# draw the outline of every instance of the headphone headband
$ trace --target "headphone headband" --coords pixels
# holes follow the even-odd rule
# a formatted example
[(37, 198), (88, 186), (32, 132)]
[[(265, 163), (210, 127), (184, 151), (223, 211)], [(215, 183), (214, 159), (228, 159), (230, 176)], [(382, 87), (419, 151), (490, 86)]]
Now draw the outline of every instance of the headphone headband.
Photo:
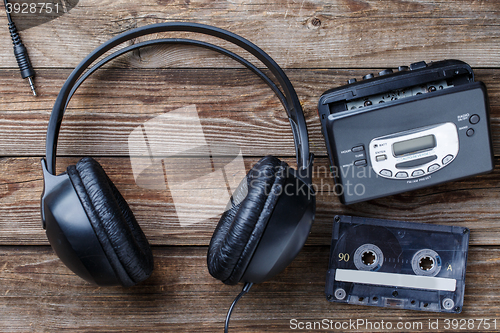
[[(213, 36), (225, 40), (242, 48), (252, 54), (266, 66), (275, 76), (283, 90), (287, 105), (285, 106), (292, 129), (296, 152), (298, 171), (305, 170), (305, 178), (310, 184), (310, 175), (308, 171), (312, 160), (309, 151), (308, 136), (304, 114), (298, 97), (290, 81), (284, 72), (274, 60), (266, 53), (254, 44), (242, 37), (222, 29), (203, 24), (180, 22), (173, 22), (148, 25), (125, 32), (111, 39), (98, 47), (83, 60), (72, 72), (63, 86), (55, 102), (48, 125), (46, 141), (46, 156), (48, 172), (55, 175), (56, 155), (58, 138), (63, 116), (68, 102), (77, 86), (82, 83), (79, 79), (85, 70), (95, 61), (104, 54), (115, 47), (129, 40), (154, 33), (179, 31), (186, 32), (193, 32)], [(106, 62), (104, 61), (91, 68), (92, 72)], [(113, 54), (107, 58), (114, 58)]]

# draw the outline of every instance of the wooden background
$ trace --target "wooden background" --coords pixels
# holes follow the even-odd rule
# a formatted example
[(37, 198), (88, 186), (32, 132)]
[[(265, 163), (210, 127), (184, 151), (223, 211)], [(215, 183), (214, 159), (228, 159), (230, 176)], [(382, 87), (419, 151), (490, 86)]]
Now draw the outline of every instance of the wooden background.
[[(71, 273), (52, 252), (40, 224), (39, 201), (43, 185), (39, 160), (44, 154), (46, 126), (58, 91), (73, 68), (99, 44), (127, 29), (157, 22), (186, 21), (211, 24), (242, 35), (263, 48), (286, 70), (303, 103), (309, 128), (311, 149), (316, 155), (316, 165), (327, 167), (326, 152), (316, 111), (317, 100), (323, 91), (343, 84), (350, 78), (423, 60), (428, 62), (452, 58), (468, 62), (488, 88), (491, 105), (491, 128), (497, 166), (500, 152), (500, 3), (495, 1), (391, 0), (305, 0), (253, 1), (231, 0), (115, 0), (83, 0), (68, 13), (52, 21), (20, 32), (35, 68), (38, 97), (31, 97), (27, 83), (21, 80), (12, 51), (5, 14), (0, 13), (4, 27), (0, 37), (0, 249), (0, 330), (8, 332), (51, 331), (118, 331), (221, 332), (227, 308), (242, 286), (226, 286), (211, 277), (206, 268), (206, 251), (217, 217), (185, 228), (179, 225), (169, 192), (140, 189), (134, 182), (127, 149), (127, 136), (136, 127), (155, 116), (193, 103), (197, 106), (207, 138), (239, 144), (242, 149), (247, 170), (263, 155), (274, 154), (295, 165), (292, 136), (284, 111), (270, 89), (249, 71), (215, 53), (190, 47), (160, 47), (145, 49), (117, 60), (85, 82), (71, 103), (61, 130), (58, 165), (59, 172), (82, 156), (96, 156), (128, 201), (152, 246), (155, 258), (155, 270), (151, 278), (135, 288), (101, 288), (88, 284)], [(500, 228), (500, 171), (498, 166), (491, 174), (345, 207), (328, 189), (318, 192), (316, 220), (305, 248), (288, 269), (270, 281), (256, 286), (239, 302), (230, 324), (233, 332), (289, 332), (291, 321), (368, 319), (389, 322), (423, 323), (426, 332), (429, 320), (440, 320), (439, 330), (445, 330), (444, 319), (495, 319), (500, 330)], [(469, 227), (471, 234), (464, 307), (461, 315), (454, 315), (332, 304), (325, 301), (324, 290), (333, 215), (338, 213)], [(318, 173), (313, 180), (317, 184), (333, 184), (328, 173)]]

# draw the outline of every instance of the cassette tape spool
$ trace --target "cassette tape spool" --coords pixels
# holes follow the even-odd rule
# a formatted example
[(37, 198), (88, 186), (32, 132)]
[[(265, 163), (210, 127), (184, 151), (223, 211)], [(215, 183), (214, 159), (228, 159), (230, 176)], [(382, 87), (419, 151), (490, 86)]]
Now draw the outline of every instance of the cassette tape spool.
[(335, 216), (329, 266), (327, 274), (325, 292), (328, 301), (354, 304), (438, 312), (461, 313), (464, 296), (466, 263), (468, 250), (469, 232), (467, 228), (344, 216)]

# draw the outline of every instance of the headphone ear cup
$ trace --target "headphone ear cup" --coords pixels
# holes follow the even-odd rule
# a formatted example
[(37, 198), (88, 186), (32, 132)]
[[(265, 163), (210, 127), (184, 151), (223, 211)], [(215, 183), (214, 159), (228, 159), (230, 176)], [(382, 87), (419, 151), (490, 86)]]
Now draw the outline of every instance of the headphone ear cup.
[(208, 270), (212, 276), (227, 284), (237, 284), (241, 280), (265, 229), (285, 181), (285, 172), (289, 165), (272, 156), (266, 156), (259, 161), (248, 173), (238, 188), (248, 188), (246, 196), (236, 192), (231, 198), (230, 208), (224, 212), (215, 230), (210, 243), (207, 258)]
[(146, 279), (151, 275), (153, 268), (153, 258), (150, 246), (127, 203), (96, 160), (86, 157), (79, 161), (76, 166), (68, 166), (67, 172), (106, 256), (110, 264), (123, 286), (132, 286)]

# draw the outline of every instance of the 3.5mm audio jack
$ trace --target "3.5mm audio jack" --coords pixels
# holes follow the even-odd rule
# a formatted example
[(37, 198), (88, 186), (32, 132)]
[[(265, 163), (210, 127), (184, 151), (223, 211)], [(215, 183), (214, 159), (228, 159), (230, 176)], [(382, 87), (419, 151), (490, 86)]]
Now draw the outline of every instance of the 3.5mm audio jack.
[(14, 54), (16, 58), (23, 79), (28, 79), (29, 84), (34, 96), (37, 96), (33, 80), (35, 76), (35, 72), (31, 64), (26, 47), (23, 44), (19, 35), (16, 27), (11, 17), (7, 0), (4, 0), (4, 3), (9, 23), (9, 29), (13, 43), (14, 47)]

